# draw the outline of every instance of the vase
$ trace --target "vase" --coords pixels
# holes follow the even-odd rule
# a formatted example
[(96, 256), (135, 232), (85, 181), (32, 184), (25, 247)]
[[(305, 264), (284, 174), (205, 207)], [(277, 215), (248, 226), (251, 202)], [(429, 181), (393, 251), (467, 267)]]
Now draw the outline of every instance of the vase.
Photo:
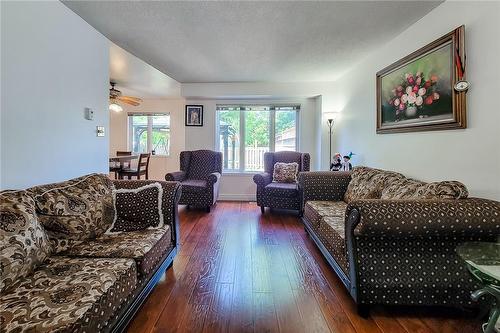
[(417, 112), (417, 107), (415, 106), (408, 106), (406, 109), (405, 113), (408, 118), (411, 118), (416, 116)]

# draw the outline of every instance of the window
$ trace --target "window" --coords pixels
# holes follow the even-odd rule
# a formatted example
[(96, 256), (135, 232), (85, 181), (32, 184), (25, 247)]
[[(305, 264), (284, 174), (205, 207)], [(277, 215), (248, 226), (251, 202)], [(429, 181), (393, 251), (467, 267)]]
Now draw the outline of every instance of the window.
[(217, 114), (218, 148), (223, 154), (223, 169), (227, 171), (262, 171), (264, 167), (264, 153), (270, 151), (297, 151), (297, 136), (298, 112), (301, 106), (261, 106), (257, 105), (247, 106), (217, 105)]
[(129, 149), (135, 153), (145, 153), (149, 152), (153, 155), (169, 155), (170, 145), (170, 114), (166, 113), (152, 113), (148, 114), (144, 113), (128, 113), (129, 132)]

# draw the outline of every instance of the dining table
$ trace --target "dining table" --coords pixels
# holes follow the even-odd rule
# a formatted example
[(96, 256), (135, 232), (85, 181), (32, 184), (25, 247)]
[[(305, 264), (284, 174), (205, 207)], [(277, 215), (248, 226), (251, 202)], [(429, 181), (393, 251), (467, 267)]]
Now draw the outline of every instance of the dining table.
[(115, 163), (119, 162), (122, 166), (122, 163), (136, 159), (140, 156), (139, 155), (135, 155), (131, 154), (133, 155), (118, 155), (110, 156), (109, 158), (109, 162), (111, 163)]
[[(135, 159), (139, 159), (139, 155), (136, 155), (132, 154), (130, 155), (114, 155), (109, 157), (110, 169), (111, 172), (114, 172), (116, 180), (118, 177), (119, 172), (124, 169), (125, 164), (128, 162), (128, 167), (130, 166), (130, 162)], [(118, 164), (119, 162), (119, 166), (112, 166)]]

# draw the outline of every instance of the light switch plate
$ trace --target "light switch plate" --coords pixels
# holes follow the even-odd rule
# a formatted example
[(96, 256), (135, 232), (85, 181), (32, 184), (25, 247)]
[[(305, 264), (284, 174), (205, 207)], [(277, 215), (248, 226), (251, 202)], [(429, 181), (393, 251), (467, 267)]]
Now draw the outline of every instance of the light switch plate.
[(104, 137), (105, 135), (105, 130), (104, 126), (96, 126), (96, 136), (99, 137)]

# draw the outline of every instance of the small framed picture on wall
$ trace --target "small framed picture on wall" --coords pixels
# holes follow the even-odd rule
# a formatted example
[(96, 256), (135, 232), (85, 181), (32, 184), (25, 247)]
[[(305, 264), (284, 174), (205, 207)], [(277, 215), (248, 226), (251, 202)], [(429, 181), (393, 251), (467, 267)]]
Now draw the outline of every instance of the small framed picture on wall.
[(185, 110), (185, 126), (203, 126), (203, 105), (186, 105)]

